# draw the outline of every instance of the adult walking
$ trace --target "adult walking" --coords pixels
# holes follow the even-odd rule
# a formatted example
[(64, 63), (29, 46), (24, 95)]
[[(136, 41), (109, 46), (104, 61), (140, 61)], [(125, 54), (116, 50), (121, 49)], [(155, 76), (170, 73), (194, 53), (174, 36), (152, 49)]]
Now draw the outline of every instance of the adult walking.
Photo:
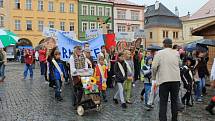
[(157, 80), (157, 84), (159, 85), (159, 93), (160, 101), (159, 116), (159, 120), (162, 121), (167, 121), (167, 117), (166, 112), (167, 114), (167, 108), (169, 93), (170, 93), (171, 104), (172, 120), (173, 121), (177, 121), (177, 109), (178, 105), (177, 100), (179, 91), (179, 87), (181, 78), (180, 78), (179, 59), (179, 55), (177, 51), (172, 49), (172, 40), (168, 38), (163, 41), (164, 49), (160, 51), (155, 55), (152, 66), (152, 80)]
[(74, 93), (73, 94), (74, 102), (73, 100), (73, 105), (76, 106), (80, 103), (83, 93), (83, 89), (82, 88), (83, 86), (81, 82), (81, 78), (78, 74), (77, 70), (80, 69), (88, 69), (88, 64), (86, 60), (86, 57), (85, 57), (81, 46), (77, 46), (74, 48), (74, 52), (71, 56), (69, 61), (70, 65), (70, 72), (72, 77)]
[(0, 48), (0, 82), (4, 81), (5, 77), (5, 65), (7, 62), (6, 52), (2, 49), (4, 48)]

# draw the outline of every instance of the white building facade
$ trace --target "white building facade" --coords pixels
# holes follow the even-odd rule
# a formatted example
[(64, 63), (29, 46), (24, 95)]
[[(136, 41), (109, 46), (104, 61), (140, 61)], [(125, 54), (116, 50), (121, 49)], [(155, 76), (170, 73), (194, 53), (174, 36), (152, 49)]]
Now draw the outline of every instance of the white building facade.
[(126, 3), (117, 3), (117, 1), (114, 5), (114, 31), (115, 33), (120, 32), (134, 32), (138, 30), (144, 29), (144, 6), (140, 6), (132, 4), (127, 4), (129, 3), (125, 2), (127, 0), (122, 0)]

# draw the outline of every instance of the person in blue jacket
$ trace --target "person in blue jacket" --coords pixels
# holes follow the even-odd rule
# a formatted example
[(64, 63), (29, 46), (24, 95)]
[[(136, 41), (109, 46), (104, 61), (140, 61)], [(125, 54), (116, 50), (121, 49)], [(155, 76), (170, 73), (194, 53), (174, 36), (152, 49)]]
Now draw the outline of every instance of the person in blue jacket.
[(51, 62), (50, 67), (50, 74), (51, 80), (54, 80), (56, 85), (55, 92), (55, 97), (58, 101), (62, 101), (64, 99), (61, 97), (61, 93), (62, 81), (66, 80), (64, 79), (67, 78), (67, 73), (66, 73), (64, 65), (62, 60), (60, 60), (61, 54), (58, 50), (55, 50), (54, 55), (54, 57)]

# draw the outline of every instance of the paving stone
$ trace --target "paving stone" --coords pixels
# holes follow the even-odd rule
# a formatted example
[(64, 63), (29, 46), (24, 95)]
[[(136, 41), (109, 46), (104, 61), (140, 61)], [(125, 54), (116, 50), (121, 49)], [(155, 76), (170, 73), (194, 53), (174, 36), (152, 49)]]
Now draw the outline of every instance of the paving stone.
[[(144, 103), (140, 101), (139, 95), (141, 90), (143, 86), (142, 82), (138, 82), (138, 84), (133, 88), (132, 95), (133, 95), (132, 99), (134, 103), (132, 105), (128, 105), (128, 109), (124, 110), (118, 105), (113, 104), (112, 100), (114, 92), (117, 90), (115, 89), (107, 89), (108, 99), (108, 103), (102, 103), (102, 109), (99, 113), (93, 110), (86, 111), (85, 116), (78, 116), (72, 105), (72, 92), (71, 85), (65, 85), (63, 89), (62, 95), (65, 101), (61, 102), (57, 102), (54, 98), (54, 89), (48, 87), (45, 81), (41, 80), (39, 69), (37, 67), (34, 71), (34, 81), (27, 80), (23, 81), (22, 78), (24, 65), (17, 63), (9, 63), (6, 67), (6, 78), (4, 83), (0, 83), (0, 96), (2, 100), (0, 103), (0, 121), (158, 121), (158, 98), (156, 101), (155, 107), (151, 112), (146, 111), (144, 107)], [(204, 109), (204, 108), (212, 94), (212, 90), (208, 90), (209, 94), (205, 98), (203, 103), (198, 104), (196, 103), (194, 107), (188, 108), (179, 117), (179, 121), (214, 121), (215, 117), (208, 114)], [(169, 104), (167, 116), (170, 120), (170, 106)]]

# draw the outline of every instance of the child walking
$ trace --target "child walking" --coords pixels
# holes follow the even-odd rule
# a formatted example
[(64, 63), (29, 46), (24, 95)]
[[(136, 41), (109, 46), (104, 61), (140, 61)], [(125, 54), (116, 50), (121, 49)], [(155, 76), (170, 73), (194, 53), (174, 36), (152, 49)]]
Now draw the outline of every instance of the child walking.
[(50, 72), (51, 76), (49, 77), (53, 78), (51, 79), (55, 81), (56, 88), (55, 89), (55, 97), (58, 101), (62, 101), (64, 99), (61, 96), (61, 94), (62, 80), (63, 82), (66, 77), (67, 77), (63, 63), (60, 59), (61, 55), (61, 53), (57, 50), (55, 50), (54, 54), (54, 58), (53, 58), (51, 63), (50, 66)]
[(124, 99), (124, 93), (123, 95), (124, 91), (123, 86), (125, 80), (127, 80), (127, 68), (126, 64), (124, 60), (124, 53), (122, 52), (120, 52), (118, 56), (118, 61), (115, 63), (114, 68), (114, 72), (116, 80), (118, 86), (118, 90), (115, 95), (113, 99), (113, 102), (114, 100), (115, 104), (118, 104), (118, 100), (117, 99), (118, 95), (119, 95), (121, 102), (122, 109), (123, 107), (124, 109), (128, 107), (127, 106)]
[(33, 60), (33, 55), (29, 50), (25, 50), (24, 57), (25, 61), (24, 72), (24, 80), (26, 80), (28, 73), (28, 69), (30, 73), (30, 79), (33, 80), (33, 64), (34, 58)]
[(145, 64), (142, 68), (141, 70), (144, 76), (144, 86), (145, 92), (144, 97), (144, 101), (147, 108), (151, 108), (147, 105), (147, 103), (149, 99), (149, 95), (151, 91), (151, 87), (152, 85), (151, 81), (152, 73), (151, 69), (152, 61), (153, 60), (152, 57), (146, 57)]
[(97, 59), (99, 60), (97, 65), (95, 69), (94, 76), (97, 80), (97, 84), (99, 85), (99, 90), (104, 102), (107, 102), (106, 96), (106, 92), (107, 84), (106, 85), (107, 77), (107, 70), (108, 70), (106, 65), (105, 64), (105, 58), (102, 56), (101, 56)]
[(186, 89), (186, 93), (185, 94), (182, 98), (182, 100), (181, 98), (183, 104), (188, 106), (191, 107), (192, 107), (192, 104), (190, 104), (190, 100), (192, 92), (192, 88), (194, 80), (194, 75), (192, 71), (192, 65), (193, 59), (191, 57), (187, 57), (185, 60), (185, 66), (182, 67), (181, 72), (181, 77), (183, 84), (184, 88)]
[(131, 52), (128, 50), (126, 50), (125, 53), (126, 54), (125, 57), (125, 61), (127, 68), (127, 74), (128, 78), (127, 79), (124, 83), (124, 87), (126, 98), (126, 103), (128, 104), (132, 104), (131, 99), (131, 93), (132, 83), (134, 75), (134, 65), (133, 61), (131, 57)]

